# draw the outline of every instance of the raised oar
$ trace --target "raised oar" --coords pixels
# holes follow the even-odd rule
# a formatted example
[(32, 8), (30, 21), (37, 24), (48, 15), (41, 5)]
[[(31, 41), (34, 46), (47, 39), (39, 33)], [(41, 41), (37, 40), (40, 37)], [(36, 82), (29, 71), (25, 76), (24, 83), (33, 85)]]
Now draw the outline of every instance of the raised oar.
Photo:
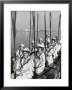
[(58, 31), (58, 40), (59, 38), (59, 33), (60, 29), (61, 19), (61, 13), (59, 16), (59, 20)]
[[(33, 26), (34, 38), (34, 58), (35, 58), (35, 11), (32, 11), (33, 21)], [(36, 73), (35, 75), (36, 69), (36, 64), (35, 59), (34, 60), (34, 73), (35, 77), (34, 78), (36, 77)]]
[[(14, 12), (11, 12), (12, 24), (13, 33), (14, 43), (14, 57), (16, 61), (16, 59), (15, 47), (16, 35), (16, 11), (12, 11)], [(14, 72), (15, 75), (14, 80), (16, 77), (16, 72)]]
[(45, 61), (46, 59), (46, 11), (44, 15), (44, 19), (45, 29)]
[(29, 48), (30, 50), (31, 38), (31, 10), (30, 13), (30, 28), (29, 39)]
[(38, 26), (39, 22), (38, 24), (39, 15), (37, 13), (37, 42), (38, 40)]
[(49, 15), (50, 15), (50, 41), (51, 39), (51, 11)]

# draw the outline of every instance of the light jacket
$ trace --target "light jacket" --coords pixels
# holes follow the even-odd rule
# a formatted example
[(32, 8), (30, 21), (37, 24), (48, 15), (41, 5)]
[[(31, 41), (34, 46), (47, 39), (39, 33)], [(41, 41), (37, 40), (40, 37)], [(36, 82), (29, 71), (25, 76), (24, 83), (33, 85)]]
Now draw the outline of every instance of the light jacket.
[(22, 57), (23, 55), (22, 51), (21, 50), (17, 50), (16, 53), (16, 57)]
[(58, 52), (60, 51), (61, 47), (61, 45), (60, 44), (56, 44), (54, 48), (54, 54), (53, 52), (54, 59), (58, 57)]
[(39, 59), (37, 59), (36, 64), (36, 74), (39, 74), (44, 71), (45, 65), (45, 54), (43, 52), (39, 57)]
[(27, 62), (24, 61), (26, 61), (24, 57), (21, 62), (19, 60), (17, 67), (18, 70), (20, 70), (15, 73), (17, 74), (21, 74), (17, 76), (17, 79), (28, 79), (32, 78), (34, 69), (34, 63), (32, 59), (31, 58), (27, 58)]
[(52, 54), (53, 56), (54, 49), (51, 49), (47, 54), (46, 59), (48, 63), (48, 65), (51, 65), (53, 63), (53, 59)]

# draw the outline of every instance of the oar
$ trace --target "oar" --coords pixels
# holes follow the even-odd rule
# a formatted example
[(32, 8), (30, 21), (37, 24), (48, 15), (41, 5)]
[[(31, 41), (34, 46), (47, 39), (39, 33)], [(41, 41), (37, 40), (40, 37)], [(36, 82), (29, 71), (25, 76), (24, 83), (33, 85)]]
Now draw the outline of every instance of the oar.
[(34, 38), (34, 53), (35, 51), (35, 12), (34, 11), (32, 12), (33, 16), (33, 26)]
[(44, 19), (45, 29), (45, 61), (46, 59), (46, 11), (44, 15)]
[(38, 24), (39, 15), (37, 13), (37, 42), (38, 40), (38, 26), (39, 22)]
[[(33, 27), (34, 39), (34, 57), (35, 59), (35, 13), (36, 12), (32, 11), (33, 21)], [(36, 63), (34, 59), (34, 73), (35, 75), (36, 69)], [(36, 75), (35, 76), (36, 78)]]
[(16, 11), (12, 11), (14, 12), (11, 12), (12, 24), (13, 33), (14, 43), (14, 57), (15, 55), (15, 44), (16, 32)]
[(51, 11), (49, 15), (50, 15), (50, 41), (51, 39)]
[(31, 10), (30, 13), (30, 28), (29, 39), (29, 48), (30, 50), (31, 38)]
[[(14, 55), (16, 61), (16, 59), (15, 47), (16, 35), (16, 11), (12, 11), (14, 12), (11, 12), (12, 24), (13, 33), (14, 43)], [(16, 75), (15, 73), (15, 77), (16, 79)]]

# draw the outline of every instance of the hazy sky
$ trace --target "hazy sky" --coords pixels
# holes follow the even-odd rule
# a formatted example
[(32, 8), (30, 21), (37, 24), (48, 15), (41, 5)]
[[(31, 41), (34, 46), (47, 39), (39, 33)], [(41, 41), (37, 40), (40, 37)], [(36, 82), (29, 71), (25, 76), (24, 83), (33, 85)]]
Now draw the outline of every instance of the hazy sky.
[[(30, 13), (28, 10), (27, 12), (25, 11), (26, 12), (20, 11), (18, 12), (17, 13), (17, 17), (16, 24), (16, 28), (19, 32), (19, 30), (24, 30), (22, 31), (30, 29)], [(42, 11), (38, 12), (40, 11), (36, 12), (35, 13), (35, 28), (37, 31), (37, 13), (39, 17), (38, 22), (38, 26), (39, 30), (44, 30), (44, 25), (45, 27), (44, 22), (44, 16), (45, 12)], [(57, 31), (58, 29), (59, 20), (59, 16), (61, 12), (59, 11), (55, 11), (51, 12), (52, 17), (51, 22), (52, 27), (52, 31)], [(49, 21), (50, 23), (49, 13), (50, 12), (46, 12), (46, 29), (49, 30), (50, 30), (50, 24)]]

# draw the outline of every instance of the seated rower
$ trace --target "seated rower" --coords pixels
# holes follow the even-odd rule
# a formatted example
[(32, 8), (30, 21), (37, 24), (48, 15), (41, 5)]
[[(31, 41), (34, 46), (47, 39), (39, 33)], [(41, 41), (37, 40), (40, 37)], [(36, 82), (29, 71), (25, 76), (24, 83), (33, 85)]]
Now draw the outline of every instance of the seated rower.
[(46, 66), (49, 66), (53, 64), (53, 55), (52, 57), (54, 50), (52, 47), (50, 47), (46, 54), (46, 60), (48, 65)]
[(58, 56), (56, 49), (56, 38), (53, 38), (51, 42), (51, 44), (54, 50), (53, 55), (53, 59), (55, 60)]
[(30, 53), (34, 51), (34, 43), (36, 44), (36, 41), (34, 42), (34, 39), (31, 43), (31, 48)]
[(58, 53), (61, 49), (61, 44), (60, 44), (58, 39), (56, 39), (56, 43), (54, 47), (54, 55), (53, 53), (54, 59), (58, 57)]
[(31, 57), (34, 61), (35, 57), (36, 55), (37, 57), (37, 48), (35, 48), (35, 52), (34, 53), (34, 48), (33, 48), (30, 54)]
[(61, 40), (59, 40), (56, 36), (56, 41), (57, 49), (58, 53), (61, 49)]
[(23, 57), (23, 51), (25, 47), (24, 44), (20, 44), (19, 48), (16, 52), (16, 60), (19, 58)]
[(30, 58), (29, 54), (29, 50), (30, 49), (26, 48), (24, 50), (24, 54), (23, 52), (24, 56), (21, 61), (20, 60), (17, 64), (19, 65), (16, 65), (16, 78), (19, 79), (31, 79), (33, 75), (34, 69), (34, 64), (33, 59)]
[(49, 48), (50, 40), (50, 36), (46, 35), (46, 48)]
[(38, 56), (36, 59), (36, 74), (38, 74), (38, 75), (44, 71), (45, 67), (45, 55), (43, 51), (44, 49), (44, 44), (43, 43), (41, 44), (37, 44), (38, 50), (37, 56)]
[(39, 38), (39, 42), (37, 43), (42, 44), (43, 43), (43, 39), (41, 38)]

